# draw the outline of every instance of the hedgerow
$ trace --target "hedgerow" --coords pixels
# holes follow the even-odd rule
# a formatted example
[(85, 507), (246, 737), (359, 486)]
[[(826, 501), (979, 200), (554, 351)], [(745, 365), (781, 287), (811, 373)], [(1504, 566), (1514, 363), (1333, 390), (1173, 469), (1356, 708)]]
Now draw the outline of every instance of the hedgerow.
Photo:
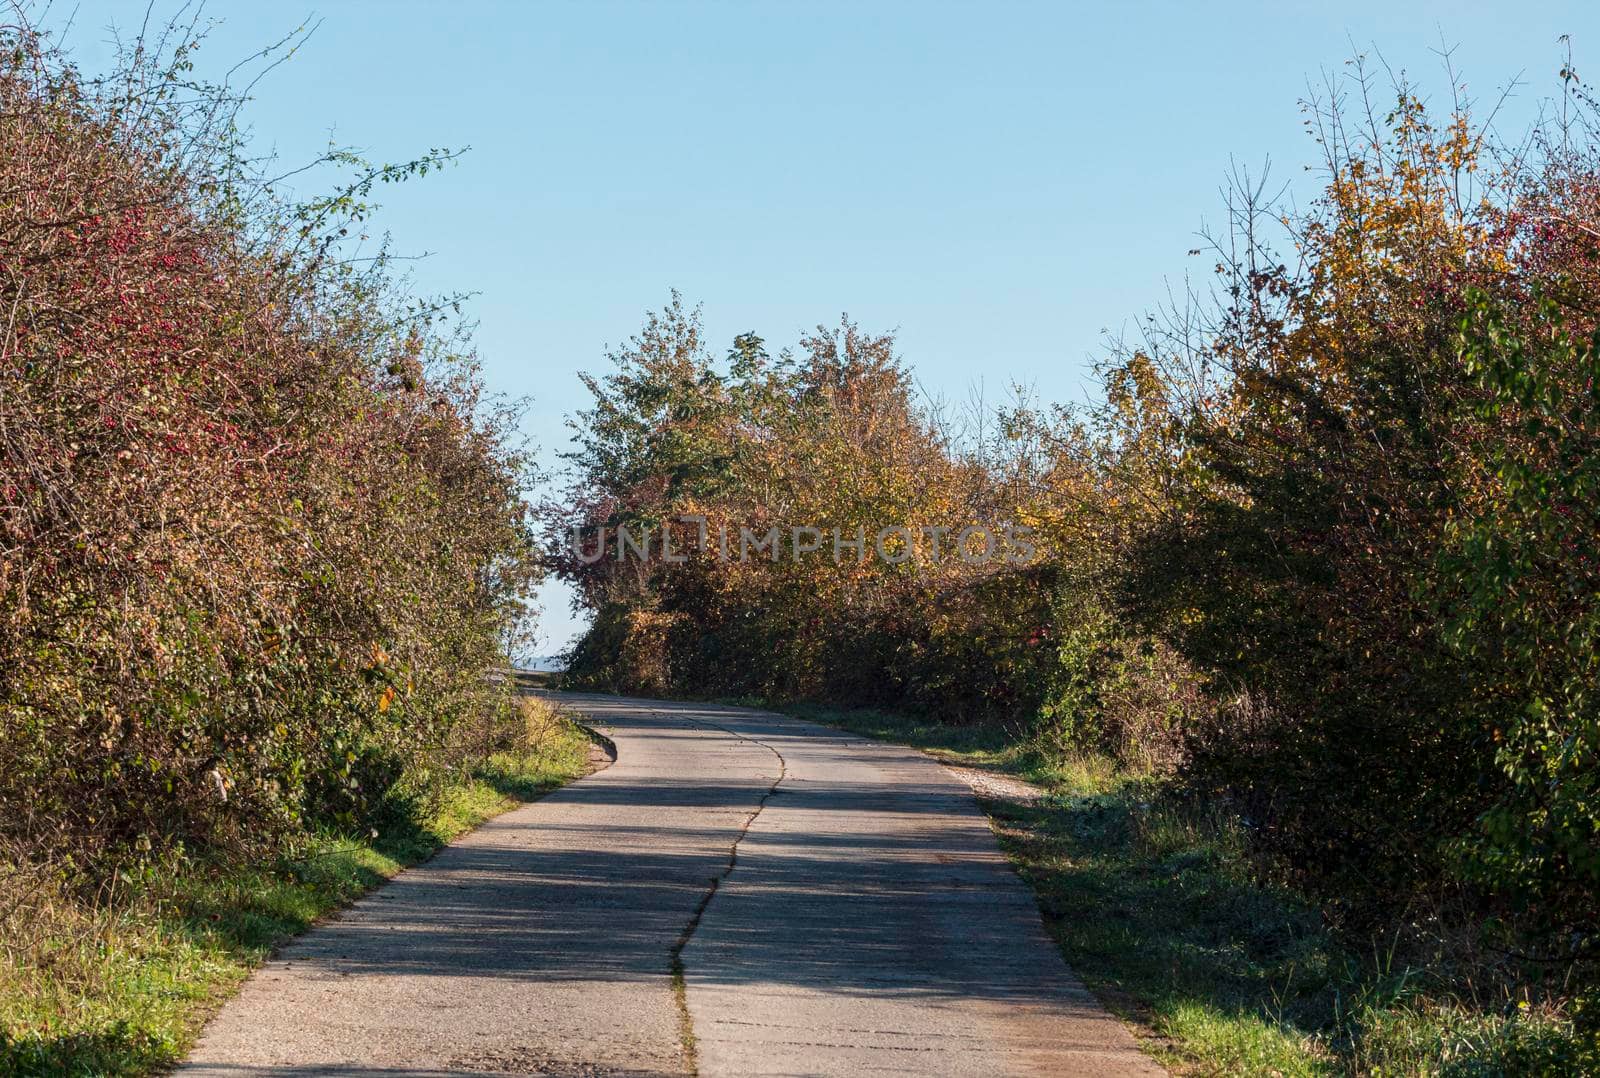
[(0, 887), (106, 888), (175, 856), (254, 857), (312, 829), (368, 830), (387, 813), (416, 811), (511, 712), (488, 672), (502, 665), (536, 571), (522, 496), (531, 473), (514, 437), (515, 413), (484, 397), (469, 339), (449, 321), (452, 306), (410, 300), (385, 248), (362, 241), (375, 187), (427, 172), (452, 157), (441, 150), (404, 165), (370, 166), (341, 151), (320, 162), (350, 177), (330, 195), (296, 202), (266, 163), (248, 158), (234, 120), (243, 94), (194, 78), (190, 27), (149, 35), (126, 50), (116, 74), (89, 80), (21, 15), (0, 29), (0, 849)]

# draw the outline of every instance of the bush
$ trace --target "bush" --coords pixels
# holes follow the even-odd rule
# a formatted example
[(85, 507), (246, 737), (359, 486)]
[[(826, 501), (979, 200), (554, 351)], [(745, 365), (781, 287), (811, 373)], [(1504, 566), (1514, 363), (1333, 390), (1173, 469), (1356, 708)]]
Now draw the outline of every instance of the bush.
[(388, 260), (352, 261), (341, 239), (367, 216), (373, 186), (430, 170), (449, 155), (375, 168), (338, 153), (330, 161), (358, 169), (331, 197), (287, 205), (240, 155), (231, 123), (237, 100), (192, 82), (188, 42), (160, 61), (137, 47), (118, 76), (89, 82), (27, 25), (0, 28), (0, 408), (0, 838), (10, 854), (90, 885), (169, 849), (247, 854), (316, 825), (364, 826), (387, 799), (425, 793), (459, 762), (465, 730), (509, 706), (484, 673), (504, 662), (504, 635), (519, 615), (533, 568), (520, 493), (527, 476), (524, 458), (510, 448), (511, 414), (485, 405), (466, 340), (441, 329), (439, 308), (408, 301), (392, 281)]

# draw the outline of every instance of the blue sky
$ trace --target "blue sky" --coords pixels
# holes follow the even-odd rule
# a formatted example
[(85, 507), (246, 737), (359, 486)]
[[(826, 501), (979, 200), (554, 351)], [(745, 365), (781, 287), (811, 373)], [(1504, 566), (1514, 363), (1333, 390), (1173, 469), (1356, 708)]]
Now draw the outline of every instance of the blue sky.
[[(437, 146), (472, 147), (459, 166), (385, 194), (381, 221), (402, 251), (434, 253), (415, 267), (420, 291), (470, 291), (489, 382), (503, 393), (533, 397), (527, 426), (550, 460), (565, 440), (561, 417), (584, 403), (575, 372), (602, 368), (605, 345), (625, 340), (674, 287), (703, 307), (713, 343), (752, 329), (780, 346), (846, 311), (869, 329), (897, 329), (902, 351), (929, 392), (963, 400), (980, 380), (990, 400), (1022, 381), (1050, 399), (1083, 399), (1101, 343), (1205, 264), (1186, 256), (1202, 223), (1219, 218), (1218, 187), (1233, 160), (1312, 191), (1302, 166), (1316, 158), (1297, 106), (1309, 83), (1359, 50), (1373, 50), (1441, 95), (1449, 90), (1436, 51), (1447, 41), (1474, 97), (1488, 101), (1519, 76), (1525, 83), (1502, 115), (1515, 130), (1555, 88), (1563, 33), (1572, 35), (1578, 72), (1600, 71), (1600, 5), (1589, 3), (1112, 4), (762, 3), (324, 3), (318, 9), (212, 1), (205, 14), (219, 22), (197, 60), (213, 75), (302, 24), (320, 24), (292, 59), (264, 80), (247, 115), (259, 148), (274, 147), (287, 164), (307, 160), (333, 140), (394, 162)], [(145, 5), (86, 1), (48, 14), (86, 69), (106, 62), (109, 24), (137, 30)], [(547, 589), (545, 631), (553, 649), (578, 631), (563, 590)]]

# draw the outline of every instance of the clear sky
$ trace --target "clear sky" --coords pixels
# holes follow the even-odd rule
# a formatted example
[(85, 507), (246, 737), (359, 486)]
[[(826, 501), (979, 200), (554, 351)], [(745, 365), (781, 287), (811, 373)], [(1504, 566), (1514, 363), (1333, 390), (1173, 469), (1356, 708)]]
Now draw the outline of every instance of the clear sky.
[[(584, 403), (576, 371), (601, 369), (606, 345), (625, 340), (674, 287), (703, 308), (714, 344), (751, 329), (779, 346), (846, 311), (870, 330), (897, 329), (902, 352), (929, 392), (963, 400), (978, 381), (993, 400), (1012, 382), (1032, 383), (1047, 399), (1083, 399), (1100, 344), (1203, 265), (1185, 255), (1202, 223), (1219, 218), (1219, 185), (1233, 159), (1309, 189), (1302, 166), (1316, 158), (1297, 108), (1308, 84), (1359, 50), (1376, 51), (1441, 94), (1449, 90), (1436, 51), (1447, 41), (1474, 96), (1487, 101), (1521, 77), (1503, 126), (1520, 127), (1553, 91), (1569, 33), (1579, 74), (1600, 73), (1600, 4), (1588, 3), (1015, 3), (324, 3), (316, 9), (212, 0), (205, 13), (219, 23), (197, 59), (211, 76), (304, 23), (319, 26), (293, 59), (262, 82), (247, 116), (258, 143), (296, 164), (335, 141), (396, 162), (436, 146), (472, 147), (458, 167), (385, 194), (384, 226), (403, 252), (435, 252), (415, 269), (421, 291), (470, 291), (489, 382), (497, 391), (534, 398), (527, 424), (549, 461), (566, 440), (561, 417)], [(109, 24), (137, 30), (145, 3), (57, 2), (46, 23), (74, 22), (65, 40), (87, 69), (106, 62)], [(579, 630), (560, 588), (547, 589), (545, 631), (552, 651)], [(158, 19), (178, 5), (157, 0)]]

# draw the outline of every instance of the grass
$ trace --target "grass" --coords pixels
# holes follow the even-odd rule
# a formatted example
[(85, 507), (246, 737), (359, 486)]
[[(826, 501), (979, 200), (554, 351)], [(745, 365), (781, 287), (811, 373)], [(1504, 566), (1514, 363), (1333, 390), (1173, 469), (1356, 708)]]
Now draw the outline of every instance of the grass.
[(1001, 770), (1041, 784), (1048, 794), (1038, 805), (984, 801), (1001, 846), (1036, 895), (1047, 928), (1076, 972), (1107, 1005), (1135, 1026), (1147, 1051), (1177, 1073), (1212, 1075), (1499, 1075), (1600, 1073), (1600, 1053), (1581, 1039), (1560, 1007), (1503, 999), (1487, 1006), (1439, 971), (1405, 966), (1382, 944), (1367, 952), (1329, 932), (1317, 911), (1290, 892), (1262, 882), (1239, 825), (1224, 814), (1176, 800), (1149, 776), (1127, 774), (1102, 758), (1055, 759), (1000, 730), (945, 725), (870, 711), (844, 711), (807, 705), (783, 710), (863, 735), (909, 744), (949, 762)]
[(1114, 786), (1107, 791), (1079, 792), (1064, 787), (1037, 808), (995, 803), (987, 806), (1003, 848), (1036, 892), (1047, 927), (1078, 974), (1110, 1004), (1151, 1031), (1154, 1053), (1170, 1064), (1189, 1064), (1202, 1073), (1308, 1075), (1326, 1073), (1330, 1061), (1322, 1043), (1312, 1035), (1332, 1001), (1327, 992), (1337, 958), (1315, 912), (1252, 881), (1236, 837), (1220, 826), (1195, 825), (1141, 797), (1141, 789)]
[(536, 797), (587, 771), (589, 742), (582, 730), (548, 712), (548, 704), (531, 703), (529, 728), (538, 734), (525, 753), (496, 755), (470, 779), (449, 789), (426, 820), (399, 823), (368, 841), (321, 835), (273, 865), (241, 870), (186, 864), (150, 889), (167, 897), (85, 907), (62, 900), (43, 908), (26, 950), (7, 943), (0, 961), (0, 1075), (142, 1075), (179, 1061), (205, 1020), (278, 946), (453, 839), (521, 801)]

